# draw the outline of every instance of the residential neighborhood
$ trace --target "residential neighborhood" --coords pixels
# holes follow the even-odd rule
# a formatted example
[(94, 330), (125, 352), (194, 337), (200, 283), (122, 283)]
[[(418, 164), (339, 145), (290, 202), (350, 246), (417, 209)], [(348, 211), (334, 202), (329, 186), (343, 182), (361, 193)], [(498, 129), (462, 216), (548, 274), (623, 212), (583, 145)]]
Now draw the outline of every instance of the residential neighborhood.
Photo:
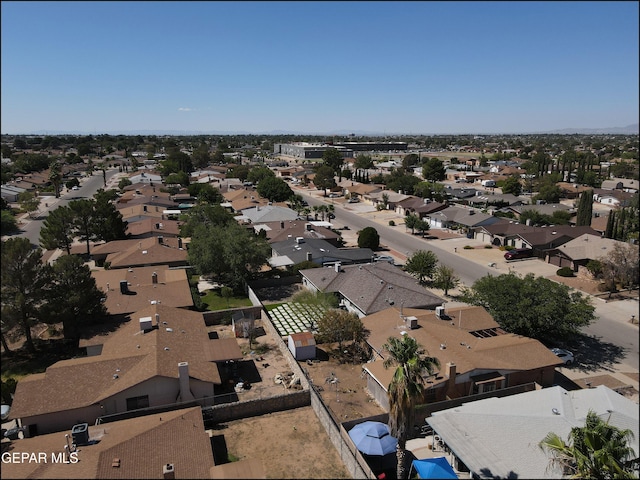
[[(421, 144), (396, 141), (394, 153), (365, 150), (376, 143), (348, 142), (341, 149), (342, 165), (333, 187), (314, 184), (319, 166), (328, 165), (334, 147), (311, 143), (301, 146), (312, 157), (281, 154), (283, 143), (257, 160), (241, 147), (224, 163), (210, 162), (194, 181), (172, 183), (162, 159), (142, 165), (118, 152), (80, 164), (79, 190), (52, 183), (50, 170), (30, 174), (42, 179), (23, 189), (39, 202), (32, 213), (11, 192), (26, 185), (12, 166), (28, 153), (15, 147), (17, 137), (3, 136), (3, 150), (11, 149), (3, 192), (5, 211), (14, 218), (16, 231), (3, 229), (3, 265), (14, 265), (20, 241), (37, 225), (35, 253), (50, 283), (59, 284), (57, 264), (73, 265), (95, 304), (90, 311), (71, 294), (53, 298), (43, 294), (29, 321), (35, 358), (59, 344), (58, 358), (11, 380), (16, 355), (26, 349), (23, 322), (3, 320), (3, 455), (45, 450), (81, 459), (82, 466), (3, 463), (3, 477), (12, 478), (152, 478), (268, 478), (283, 474), (273, 459), (255, 452), (231, 461), (223, 455), (235, 442), (216, 428), (237, 429), (244, 418), (258, 421), (271, 415), (306, 415), (325, 437), (317, 453), (334, 457), (333, 478), (394, 478), (398, 463), (394, 452), (375, 461), (357, 448), (349, 431), (361, 422), (389, 422), (393, 411), (395, 345), (411, 341), (428, 361), (403, 434), (409, 459), (445, 458), (457, 478), (489, 478), (487, 473), (558, 479), (559, 472), (547, 469), (541, 448), (530, 448), (552, 431), (562, 435), (585, 419), (590, 408), (597, 413), (610, 412), (612, 426), (628, 428), (638, 438), (638, 368), (619, 350), (614, 356), (601, 345), (589, 354), (578, 347), (587, 337), (580, 331), (595, 321), (594, 308), (629, 312), (618, 327), (637, 332), (638, 277), (637, 142), (631, 167), (636, 183), (608, 175), (601, 185), (632, 196), (631, 203), (607, 203), (597, 188), (582, 188), (577, 196), (562, 188), (556, 201), (534, 201), (536, 194), (522, 195), (529, 179), (520, 177), (518, 194), (504, 193), (506, 179), (485, 149), (450, 147), (458, 158), (438, 152), (424, 153), (444, 168), (439, 181), (424, 180), (425, 167), (404, 171), (415, 187), (399, 189), (388, 184)], [(518, 288), (517, 282), (536, 282), (537, 296), (552, 287), (594, 320), (583, 319), (551, 336), (516, 323), (522, 311), (499, 305), (501, 284), (480, 302), (482, 278)], [(503, 456), (490, 449), (489, 434), (507, 440), (521, 418), (537, 418), (536, 428), (501, 447)], [(79, 311), (74, 324), (44, 322), (50, 301)], [(131, 443), (166, 436), (153, 459), (137, 462)], [(20, 288), (12, 266), (3, 271), (3, 288), (11, 311), (21, 311), (11, 298)], [(90, 235), (75, 218), (82, 202), (95, 202)], [(490, 428), (476, 422), (503, 412), (512, 415)], [(526, 250), (524, 260), (509, 260), (509, 251)], [(188, 454), (173, 444), (187, 441), (194, 446)], [(558, 356), (558, 347), (568, 349), (572, 362)], [(466, 281), (480, 267), (490, 274)], [(355, 163), (371, 162), (362, 182), (363, 172)], [(399, 242), (411, 242), (413, 251), (394, 246)], [(264, 179), (277, 179), (276, 187), (264, 187)], [(66, 164), (54, 150), (47, 157)], [(473, 188), (456, 186), (463, 177)], [(171, 150), (167, 157), (191, 154)], [(445, 266), (456, 256), (455, 270)]]

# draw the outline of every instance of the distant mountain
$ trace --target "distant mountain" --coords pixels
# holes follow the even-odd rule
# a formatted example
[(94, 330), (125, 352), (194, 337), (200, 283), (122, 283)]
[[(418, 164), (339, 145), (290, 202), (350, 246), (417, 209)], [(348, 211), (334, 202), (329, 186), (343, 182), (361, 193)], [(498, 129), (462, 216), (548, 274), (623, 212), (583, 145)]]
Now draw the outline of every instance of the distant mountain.
[(375, 137), (410, 135), (468, 135), (472, 134), (493, 135), (538, 135), (561, 134), (596, 135), (640, 135), (640, 124), (636, 123), (628, 126), (590, 129), (582, 128), (568, 128), (550, 131), (509, 133), (505, 132), (483, 133), (476, 132), (458, 133), (441, 133), (393, 132), (379, 132), (355, 130), (340, 130), (325, 132), (293, 131), (277, 130), (257, 132), (241, 131), (196, 131), (174, 130), (132, 130), (126, 131), (94, 132), (41, 130), (24, 134), (41, 136), (48, 135), (86, 135), (90, 134), (97, 135), (103, 134), (114, 135), (124, 135), (131, 136), (135, 135), (180, 136), (205, 135), (299, 135), (322, 136), (350, 136), (348, 135)]
[(593, 134), (606, 135), (610, 134), (615, 135), (632, 135), (640, 133), (640, 124), (636, 123), (625, 127), (616, 127), (592, 129), (582, 129), (570, 128), (546, 132), (552, 134), (582, 134), (586, 135)]

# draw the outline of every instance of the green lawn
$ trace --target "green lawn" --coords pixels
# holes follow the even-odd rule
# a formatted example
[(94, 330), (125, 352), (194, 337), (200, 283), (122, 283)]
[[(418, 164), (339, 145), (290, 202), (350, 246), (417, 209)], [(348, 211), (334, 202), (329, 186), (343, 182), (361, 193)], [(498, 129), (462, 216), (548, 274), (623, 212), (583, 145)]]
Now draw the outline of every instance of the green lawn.
[(221, 296), (219, 292), (208, 290), (205, 296), (200, 297), (207, 306), (207, 310), (211, 311), (224, 310), (230, 308), (235, 308), (239, 307), (252, 306), (252, 304), (248, 297), (244, 296), (240, 297), (235, 297), (225, 298)]

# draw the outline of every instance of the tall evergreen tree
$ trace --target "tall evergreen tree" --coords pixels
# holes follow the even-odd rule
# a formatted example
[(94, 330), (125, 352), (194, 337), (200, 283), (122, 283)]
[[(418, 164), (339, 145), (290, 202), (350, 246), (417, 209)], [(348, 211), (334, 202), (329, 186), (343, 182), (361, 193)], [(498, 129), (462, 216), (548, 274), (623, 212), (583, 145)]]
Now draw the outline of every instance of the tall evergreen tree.
[(71, 209), (67, 206), (60, 206), (49, 213), (43, 223), (43, 227), (40, 232), (40, 245), (45, 249), (51, 250), (59, 248), (66, 250), (67, 254), (70, 255), (70, 249), (73, 242), (74, 232), (74, 215)]
[(590, 226), (592, 218), (593, 198), (593, 190), (587, 190), (581, 194), (579, 201), (576, 220), (576, 226)]
[(20, 237), (15, 237), (2, 242), (1, 257), (2, 261), (1, 278), (1, 293), (3, 322), (6, 316), (20, 325), (25, 336), (26, 346), (31, 353), (36, 352), (31, 333), (31, 328), (39, 319), (40, 309), (45, 293), (45, 288), (50, 282), (42, 260), (42, 252), (40, 248), (33, 249), (28, 239)]

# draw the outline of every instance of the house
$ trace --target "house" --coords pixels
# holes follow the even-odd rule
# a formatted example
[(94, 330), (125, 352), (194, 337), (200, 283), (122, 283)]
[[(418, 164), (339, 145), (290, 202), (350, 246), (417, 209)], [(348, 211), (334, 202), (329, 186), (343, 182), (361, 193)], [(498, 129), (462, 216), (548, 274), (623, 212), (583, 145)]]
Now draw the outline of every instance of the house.
[(129, 239), (140, 239), (161, 236), (164, 238), (178, 238), (180, 234), (180, 227), (183, 222), (172, 220), (159, 220), (151, 218), (147, 218), (139, 221), (128, 223), (126, 231)]
[(126, 206), (118, 209), (122, 216), (123, 220), (129, 223), (135, 222), (149, 218), (153, 218), (158, 220), (162, 220), (166, 218), (165, 212), (167, 208), (156, 205), (137, 204), (130, 206)]
[(187, 252), (183, 247), (182, 239), (174, 237), (163, 238), (162, 234), (158, 236), (140, 239), (117, 240), (94, 246), (92, 256), (99, 265), (103, 262), (108, 263), (111, 269), (127, 268), (132, 267), (166, 265), (170, 267), (184, 266), (188, 264)]
[[(2, 462), (3, 478), (18, 478), (49, 479), (54, 478), (77, 479), (97, 479), (120, 478), (138, 479), (151, 478), (212, 478), (211, 473), (215, 466), (210, 436), (206, 433), (200, 407), (193, 407), (95, 425), (87, 425), (88, 442), (78, 445), (76, 452), (68, 452), (65, 448), (68, 444), (62, 432), (43, 435), (33, 438), (26, 438), (11, 444), (11, 452), (20, 455), (24, 453), (30, 455), (34, 452), (43, 453), (48, 461), (30, 462)], [(68, 436), (72, 439), (72, 429), (68, 428)], [(166, 475), (173, 472), (173, 477)]]
[(322, 239), (337, 247), (341, 247), (341, 235), (327, 227), (317, 225), (313, 222), (298, 220), (289, 220), (287, 221), (277, 221), (254, 224), (253, 228), (256, 234), (263, 232), (269, 242), (272, 243), (283, 241), (289, 238), (294, 238), (301, 237), (305, 239)]
[(611, 178), (613, 179), (604, 180), (601, 185), (601, 189), (614, 190), (622, 190), (626, 192), (634, 193), (638, 193), (638, 181), (634, 179), (620, 178)]
[(194, 307), (186, 269), (170, 269), (165, 264), (151, 267), (140, 267), (124, 269), (92, 270), (91, 275), (95, 279), (96, 285), (105, 295), (105, 306), (109, 315), (116, 316), (129, 314), (153, 304), (161, 303), (165, 306), (189, 309)]
[(309, 261), (321, 265), (336, 264), (345, 265), (358, 264), (370, 262), (374, 256), (373, 250), (366, 248), (357, 248), (353, 247), (345, 248), (339, 248), (325, 240), (314, 238), (306, 238), (303, 236), (298, 236), (275, 242), (271, 242), (272, 256), (269, 260), (269, 264), (273, 267), (282, 267), (291, 266), (305, 261)]
[(235, 217), (237, 220), (253, 224), (277, 221), (297, 220), (299, 217), (298, 213), (290, 208), (276, 205), (266, 205), (264, 206), (256, 206), (243, 209), (240, 216)]
[(605, 386), (572, 391), (568, 391), (560, 386), (551, 387), (498, 398), (487, 398), (433, 413), (426, 421), (455, 458), (459, 470), (469, 471), (470, 478), (564, 478), (563, 472), (551, 466), (549, 456), (538, 445), (548, 433), (552, 432), (567, 440), (573, 427), (584, 427), (587, 414), (590, 409), (613, 426), (623, 429), (630, 429), (633, 434), (629, 446), (638, 453), (639, 424), (638, 405)]
[(382, 190), (384, 191), (373, 192), (368, 195), (368, 198), (374, 206), (379, 207), (390, 210), (395, 210), (398, 203), (405, 199), (409, 198), (409, 196), (400, 192), (397, 192), (389, 190)]
[(409, 196), (396, 204), (395, 208), (395, 212), (405, 216), (411, 214), (418, 215), (421, 219), (434, 213), (447, 208), (447, 204), (433, 201), (413, 196)]
[(613, 207), (624, 207), (629, 206), (636, 195), (636, 193), (615, 189), (611, 190), (601, 188), (599, 189), (594, 189), (594, 200), (599, 203), (605, 205), (609, 205)]
[(145, 172), (144, 171), (140, 172), (134, 172), (128, 177), (132, 184), (142, 183), (147, 184), (153, 184), (158, 185), (162, 184), (162, 176), (158, 173), (153, 171), (149, 171)]
[(505, 332), (482, 306), (466, 306), (444, 309), (428, 310), (393, 306), (362, 318), (363, 325), (371, 332), (367, 341), (376, 354), (377, 359), (363, 366), (368, 380), (368, 389), (384, 409), (388, 409), (387, 391), (393, 375), (393, 369), (384, 369), (383, 362), (386, 356), (383, 346), (391, 336), (399, 338), (403, 335), (411, 335), (425, 349), (429, 356), (436, 357), (440, 363), (440, 370), (427, 381), (424, 403), (430, 403), (482, 393), (534, 382), (545, 387), (554, 384), (555, 368), (563, 363), (538, 340)]
[(459, 229), (465, 231), (470, 231), (480, 227), (498, 223), (505, 223), (506, 221), (502, 218), (493, 216), (482, 212), (476, 209), (460, 207), (461, 206), (449, 206), (425, 217), (429, 222), (430, 226), (434, 228), (444, 228)]
[(428, 291), (417, 282), (415, 278), (398, 268), (385, 262), (374, 263), (327, 268), (304, 269), (300, 271), (303, 284), (308, 290), (336, 294), (342, 306), (361, 317), (386, 309), (391, 305), (396, 305), (414, 308), (434, 309), (443, 304), (444, 300)]
[(215, 361), (220, 361), (214, 342), (209, 340), (202, 313), (155, 304), (132, 313), (127, 321), (113, 331), (80, 340), (80, 348), (87, 348), (89, 356), (60, 361), (48, 367), (44, 373), (26, 376), (18, 382), (12, 406), (12, 416), (19, 419), (30, 435), (66, 430), (79, 423), (94, 423), (99, 417), (122, 413), (143, 408), (176, 405), (197, 400), (203, 404), (212, 405), (215, 385), (221, 385), (221, 376)]
[(18, 198), (20, 194), (28, 190), (25, 188), (10, 185), (1, 185), (1, 195), (4, 200), (9, 203), (14, 203), (18, 202)]
[(543, 215), (547, 215), (551, 216), (555, 211), (564, 211), (570, 213), (574, 213), (576, 209), (563, 204), (559, 203), (557, 204), (538, 204), (516, 205), (510, 205), (507, 207), (501, 209), (501, 211), (514, 214), (516, 218), (520, 218), (522, 212), (531, 210)]
[(607, 238), (601, 237), (597, 235), (585, 233), (565, 243), (560, 247), (548, 253), (547, 262), (560, 267), (570, 267), (577, 273), (581, 267), (585, 267), (590, 260), (596, 260), (604, 258), (612, 251), (616, 245), (627, 246), (627, 243)]
[(583, 234), (588, 234), (600, 236), (599, 232), (591, 227), (585, 226), (578, 227), (569, 225), (563, 225), (535, 227), (510, 221), (482, 226), (475, 231), (475, 239), (497, 246), (511, 246), (517, 248), (530, 248), (536, 250), (536, 255), (543, 257), (545, 251), (555, 248)]
[(288, 336), (288, 348), (289, 350), (297, 361), (303, 361), (309, 359), (314, 359), (316, 356), (316, 344), (315, 339), (312, 333), (307, 331), (308, 332), (293, 333)]

